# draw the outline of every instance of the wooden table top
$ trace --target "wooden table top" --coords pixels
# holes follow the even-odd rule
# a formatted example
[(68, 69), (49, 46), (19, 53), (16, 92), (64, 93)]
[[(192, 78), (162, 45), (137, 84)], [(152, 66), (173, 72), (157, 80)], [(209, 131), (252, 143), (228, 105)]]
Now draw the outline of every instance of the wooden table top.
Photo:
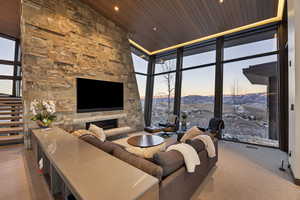
[(153, 135), (140, 135), (131, 137), (127, 140), (128, 144), (129, 144), (133, 146), (144, 148), (150, 147), (157, 146), (163, 143), (164, 141), (165, 140), (161, 137)]

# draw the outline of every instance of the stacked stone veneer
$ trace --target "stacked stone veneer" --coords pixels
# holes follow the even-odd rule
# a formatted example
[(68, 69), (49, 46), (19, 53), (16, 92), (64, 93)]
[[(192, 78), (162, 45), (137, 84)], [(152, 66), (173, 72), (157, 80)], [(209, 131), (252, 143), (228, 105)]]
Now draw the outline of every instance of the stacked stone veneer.
[[(21, 31), (22, 62), (23, 76), (23, 90), (25, 125), (26, 129), (35, 124), (29, 121), (31, 116), (30, 109), (30, 102), (34, 99), (46, 99), (55, 100), (57, 107), (58, 123), (65, 126), (72, 125), (73, 119), (83, 117), (114, 114), (125, 113), (126, 117), (119, 120), (120, 126), (127, 125), (139, 129), (143, 128), (143, 119), (136, 79), (134, 74), (129, 42), (128, 43), (127, 32), (85, 4), (77, 0), (22, 0)], [(76, 114), (76, 77), (86, 78), (110, 81), (124, 82), (124, 111), (101, 112), (81, 114)], [(102, 91), (90, 91), (93, 95)]]

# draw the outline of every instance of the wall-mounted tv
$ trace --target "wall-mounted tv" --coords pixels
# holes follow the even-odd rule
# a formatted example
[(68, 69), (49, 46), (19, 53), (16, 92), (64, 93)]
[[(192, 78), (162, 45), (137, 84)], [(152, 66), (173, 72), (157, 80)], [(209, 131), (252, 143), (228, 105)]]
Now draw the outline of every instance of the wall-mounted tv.
[(96, 80), (77, 78), (77, 113), (89, 112), (106, 111), (119, 110), (123, 110), (124, 106), (124, 88), (123, 83), (117, 82), (113, 82)]

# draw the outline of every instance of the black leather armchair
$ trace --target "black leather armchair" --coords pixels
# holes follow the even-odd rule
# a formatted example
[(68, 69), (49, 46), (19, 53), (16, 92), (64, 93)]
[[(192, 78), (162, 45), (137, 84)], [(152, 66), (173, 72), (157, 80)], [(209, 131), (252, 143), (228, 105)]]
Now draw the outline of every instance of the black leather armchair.
[(163, 124), (164, 123), (159, 123), (159, 126), (163, 128), (161, 129), (165, 132), (176, 132), (179, 128), (179, 119), (177, 115), (171, 115), (168, 120), (167, 123)]
[(206, 131), (216, 135), (218, 137), (219, 137), (222, 130), (223, 129), (225, 128), (225, 125), (223, 120), (219, 118), (212, 118), (209, 123), (208, 128), (197, 127), (199, 128), (198, 129), (204, 132), (206, 132)]

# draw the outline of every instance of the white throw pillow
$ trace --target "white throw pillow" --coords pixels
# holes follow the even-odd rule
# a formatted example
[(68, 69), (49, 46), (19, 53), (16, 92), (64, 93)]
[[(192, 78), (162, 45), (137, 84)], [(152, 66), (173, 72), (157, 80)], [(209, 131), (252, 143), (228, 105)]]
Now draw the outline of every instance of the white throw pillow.
[(193, 126), (193, 127), (186, 131), (186, 132), (181, 139), (180, 142), (185, 143), (186, 140), (189, 139), (190, 139), (196, 136), (203, 134), (203, 132), (196, 127), (198, 126)]
[(89, 131), (93, 132), (96, 136), (97, 137), (103, 142), (106, 140), (106, 136), (102, 128), (99, 127), (93, 124), (90, 124)]

